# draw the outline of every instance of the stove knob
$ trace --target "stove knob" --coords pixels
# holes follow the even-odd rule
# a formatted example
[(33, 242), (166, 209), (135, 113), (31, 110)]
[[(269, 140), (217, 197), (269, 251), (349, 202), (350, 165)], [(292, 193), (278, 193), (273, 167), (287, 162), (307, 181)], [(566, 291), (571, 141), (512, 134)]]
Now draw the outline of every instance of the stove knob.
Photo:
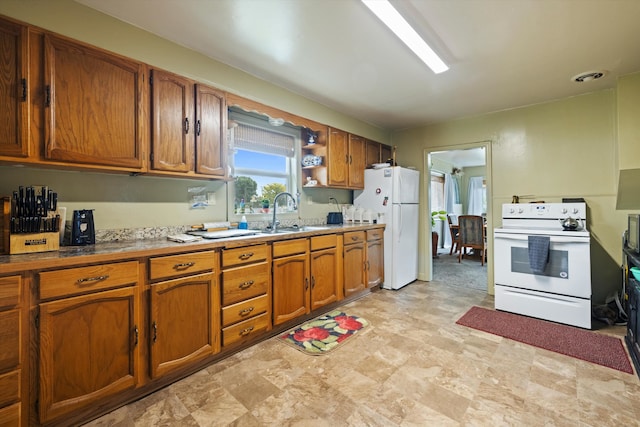
[(573, 208), (573, 214), (577, 214), (578, 213), (578, 209), (577, 208)]
[(515, 211), (515, 209), (514, 208), (510, 208), (509, 211), (509, 213), (514, 213)]
[(522, 214), (524, 211), (524, 209), (522, 208), (518, 208), (518, 213)]
[(566, 208), (562, 208), (561, 212), (564, 214), (568, 213), (567, 212), (567, 209)]

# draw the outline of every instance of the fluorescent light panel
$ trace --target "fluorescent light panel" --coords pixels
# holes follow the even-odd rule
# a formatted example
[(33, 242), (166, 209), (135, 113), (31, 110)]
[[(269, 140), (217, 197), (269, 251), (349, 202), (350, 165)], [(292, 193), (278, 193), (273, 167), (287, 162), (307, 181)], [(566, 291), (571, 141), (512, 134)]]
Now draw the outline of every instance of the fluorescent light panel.
[(436, 74), (441, 73), (449, 69), (449, 68), (398, 12), (387, 0), (361, 0), (365, 5), (390, 29)]

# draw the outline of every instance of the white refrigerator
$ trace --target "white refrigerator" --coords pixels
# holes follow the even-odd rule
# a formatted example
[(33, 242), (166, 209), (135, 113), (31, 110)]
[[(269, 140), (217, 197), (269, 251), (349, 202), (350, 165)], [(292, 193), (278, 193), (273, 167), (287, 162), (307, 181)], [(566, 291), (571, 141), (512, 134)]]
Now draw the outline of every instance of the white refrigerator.
[(365, 169), (365, 181), (364, 190), (354, 192), (354, 206), (372, 210), (378, 219), (382, 219), (386, 225), (384, 236), (384, 282), (382, 287), (386, 289), (398, 289), (416, 280), (418, 276), (418, 239), (419, 217), (419, 171), (400, 167), (388, 167), (377, 169)]

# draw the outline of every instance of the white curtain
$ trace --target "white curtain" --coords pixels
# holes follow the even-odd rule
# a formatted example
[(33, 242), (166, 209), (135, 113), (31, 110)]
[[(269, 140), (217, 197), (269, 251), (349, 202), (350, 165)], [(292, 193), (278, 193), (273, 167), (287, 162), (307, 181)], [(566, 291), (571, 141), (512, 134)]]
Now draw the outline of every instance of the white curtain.
[(484, 213), (483, 206), (483, 201), (485, 189), (483, 186), (484, 177), (470, 177), (468, 185), (468, 206), (467, 213), (470, 215), (480, 215)]
[[(444, 207), (448, 214), (454, 213), (454, 205), (459, 203), (459, 198), (458, 183), (456, 179), (452, 177), (452, 175), (448, 173), (444, 173)], [(443, 234), (442, 232), (444, 238), (443, 243), (446, 248), (452, 244), (451, 235), (449, 229), (448, 221), (445, 221), (443, 229)]]

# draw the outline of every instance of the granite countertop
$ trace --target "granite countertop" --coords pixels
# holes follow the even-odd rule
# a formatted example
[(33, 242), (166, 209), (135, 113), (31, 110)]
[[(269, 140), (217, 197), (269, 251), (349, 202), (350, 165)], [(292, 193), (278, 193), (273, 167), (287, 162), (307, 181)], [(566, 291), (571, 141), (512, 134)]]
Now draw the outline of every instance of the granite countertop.
[(204, 239), (187, 243), (181, 243), (170, 241), (166, 237), (162, 238), (107, 242), (84, 246), (63, 246), (56, 251), (11, 255), (0, 255), (0, 274), (10, 274), (29, 270), (68, 267), (81, 264), (98, 263), (154, 256), (158, 256), (202, 250), (211, 250), (219, 248), (232, 248), (283, 240), (327, 234), (382, 228), (385, 224), (344, 224), (342, 225), (323, 225), (321, 229), (315, 227), (311, 230), (277, 234), (260, 233), (255, 235), (216, 239)]

